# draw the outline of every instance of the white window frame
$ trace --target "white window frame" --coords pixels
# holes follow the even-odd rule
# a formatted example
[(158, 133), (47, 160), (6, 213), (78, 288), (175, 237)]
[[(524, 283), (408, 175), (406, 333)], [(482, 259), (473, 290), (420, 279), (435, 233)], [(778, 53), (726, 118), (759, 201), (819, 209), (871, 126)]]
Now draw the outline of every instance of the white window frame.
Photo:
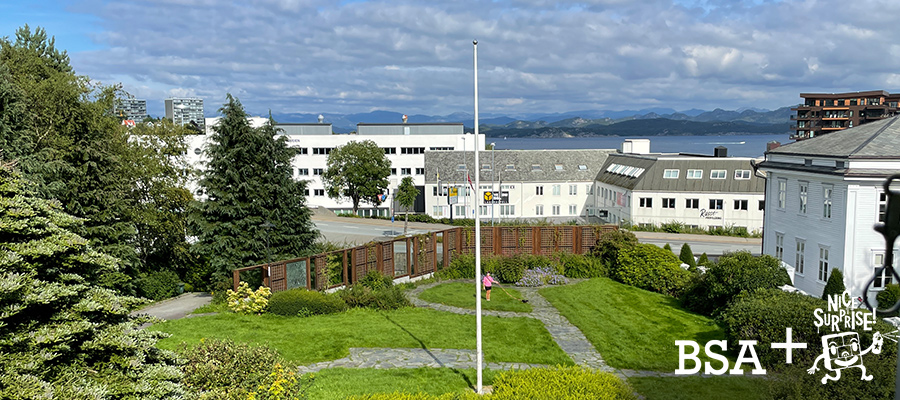
[(724, 208), (724, 200), (722, 199), (709, 199), (709, 210), (723, 210)]
[(775, 237), (775, 256), (778, 260), (783, 261), (784, 247), (784, 234), (782, 233), (776, 232)]
[(674, 198), (663, 198), (662, 201), (662, 208), (667, 209), (675, 209), (676, 205), (676, 199)]
[(552, 185), (552, 195), (557, 196), (559, 196), (561, 192), (561, 185)]
[(726, 179), (727, 174), (727, 170), (711, 170), (710, 173), (710, 179), (715, 179), (717, 180)]
[(828, 276), (830, 272), (830, 247), (820, 245), (819, 248), (818, 276), (819, 282), (827, 282)]
[(809, 186), (809, 182), (804, 181), (800, 181), (798, 187), (798, 193), (799, 205), (798, 212), (802, 214), (806, 214), (808, 210), (808, 200)]
[(536, 195), (541, 196), (543, 196), (544, 192), (543, 188), (544, 189), (543, 185), (539, 185), (535, 187), (536, 191), (535, 190)]
[(777, 204), (777, 208), (783, 210), (785, 209), (786, 201), (786, 197), (787, 179), (783, 178), (779, 178), (777, 182), (778, 185), (777, 190), (777, 196), (778, 200)]
[(702, 179), (703, 175), (703, 170), (701, 169), (688, 169), (687, 171), (686, 178), (689, 179)]
[(536, 205), (535, 208), (535, 215), (539, 216), (543, 216), (544, 214), (543, 207), (544, 209), (543, 205)]
[[(891, 274), (890, 276), (885, 269), (880, 276), (876, 276), (873, 284), (873, 288), (878, 289), (883, 289), (888, 284), (894, 283)], [(882, 250), (878, 251), (874, 251), (872, 259), (873, 273), (876, 268), (882, 267), (884, 264), (885, 252)], [(893, 257), (896, 259), (896, 250)]]
[(735, 199), (734, 202), (734, 210), (748, 211), (749, 209), (749, 200), (743, 199)]
[(577, 195), (577, 185), (573, 184), (570, 184), (569, 187), (569, 195)]
[(665, 169), (663, 178), (666, 179), (678, 179), (680, 170), (678, 169)]
[(796, 239), (795, 250), (795, 273), (799, 275), (803, 275), (805, 270), (805, 247), (806, 241), (802, 239)]
[(570, 205), (569, 206), (569, 215), (576, 215), (578, 214), (577, 209), (577, 205), (572, 204)]
[(833, 185), (823, 185), (823, 213), (822, 217), (826, 219), (831, 219), (833, 210), (833, 197), (834, 189)]
[(639, 207), (642, 208), (652, 208), (652, 202), (653, 198), (651, 197), (640, 197), (639, 200)]
[(688, 209), (699, 209), (699, 199), (697, 198), (687, 198), (685, 202), (685, 208)]
[(877, 222), (884, 222), (887, 209), (887, 195), (883, 192), (879, 192), (877, 200), (878, 208), (878, 213), (876, 214)]
[(751, 177), (751, 171), (749, 170), (735, 170), (734, 179), (737, 180), (749, 180)]
[(561, 209), (560, 210), (560, 205), (553, 205), (552, 208), (552, 215), (556, 216), (560, 215)]

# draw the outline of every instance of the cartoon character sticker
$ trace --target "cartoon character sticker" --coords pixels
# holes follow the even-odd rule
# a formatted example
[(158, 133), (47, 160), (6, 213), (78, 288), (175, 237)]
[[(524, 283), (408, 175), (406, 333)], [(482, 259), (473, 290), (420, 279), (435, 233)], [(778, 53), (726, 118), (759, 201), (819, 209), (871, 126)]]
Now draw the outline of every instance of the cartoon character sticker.
[(861, 379), (867, 381), (873, 380), (873, 375), (866, 375), (866, 370), (861, 357), (869, 352), (880, 355), (883, 343), (883, 338), (879, 331), (873, 334), (873, 341), (870, 347), (862, 351), (858, 332), (846, 332), (822, 336), (823, 354), (817, 357), (812, 367), (807, 370), (810, 375), (818, 371), (817, 365), (824, 360), (824, 368), (834, 373), (834, 376), (827, 374), (822, 378), (823, 385), (831, 380), (838, 381), (841, 376), (841, 370), (856, 367), (861, 369)]

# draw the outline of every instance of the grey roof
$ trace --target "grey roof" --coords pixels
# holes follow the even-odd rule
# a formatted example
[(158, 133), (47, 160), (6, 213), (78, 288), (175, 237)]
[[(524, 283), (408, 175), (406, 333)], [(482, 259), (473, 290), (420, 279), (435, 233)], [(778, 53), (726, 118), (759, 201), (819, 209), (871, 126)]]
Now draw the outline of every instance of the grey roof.
[[(607, 160), (597, 181), (633, 190), (644, 191), (679, 192), (717, 192), (740, 193), (763, 193), (766, 180), (756, 175), (750, 158), (711, 157), (665, 154), (644, 155), (628, 154), (611, 154)], [(639, 168), (644, 170), (638, 176), (630, 176), (606, 171), (613, 164)], [(703, 171), (702, 179), (687, 179), (687, 169), (698, 169)], [(734, 170), (750, 170), (750, 179), (734, 179)], [(665, 169), (675, 169), (679, 171), (678, 178), (672, 179), (663, 178)], [(726, 170), (725, 179), (711, 179), (710, 174), (711, 170)]]
[(331, 122), (327, 124), (321, 123), (276, 123), (276, 128), (281, 129), (283, 135), (331, 135), (333, 134)]
[[(612, 149), (595, 149), (591, 150), (493, 150), (494, 163), (493, 174), (491, 170), (481, 170), (480, 180), (488, 183), (492, 178), (513, 182), (592, 181), (596, 179), (608, 155), (617, 151)], [(474, 155), (472, 151), (425, 151), (426, 183), (436, 183), (438, 171), (442, 182), (463, 181), (467, 178), (464, 170), (457, 169), (460, 164), (465, 164), (468, 171), (473, 171)], [(479, 162), (483, 165), (491, 165), (491, 150), (486, 150), (479, 153)], [(514, 169), (507, 169), (507, 165), (512, 165)], [(534, 169), (535, 164), (541, 169)], [(471, 175), (474, 183), (474, 174)]]
[(897, 116), (878, 121), (804, 140), (784, 145), (769, 151), (765, 154), (777, 154), (842, 158), (890, 158), (895, 159), (900, 158), (900, 123)]

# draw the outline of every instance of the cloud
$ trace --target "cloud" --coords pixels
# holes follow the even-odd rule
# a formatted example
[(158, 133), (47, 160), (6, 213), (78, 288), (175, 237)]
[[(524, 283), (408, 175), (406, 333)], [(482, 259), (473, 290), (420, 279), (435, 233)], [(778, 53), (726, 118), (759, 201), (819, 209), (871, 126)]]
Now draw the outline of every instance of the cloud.
[[(900, 29), (891, 16), (900, 14), (900, 2), (859, 1), (850, 6), (838, 0), (708, 2), (704, 0), (602, 0), (571, 2), (537, 0), (455, 1), (407, 1), (263, 0), (232, 2), (208, 0), (85, 0), (70, 6), (71, 11), (90, 15), (101, 27), (92, 37), (100, 48), (71, 54), (77, 72), (105, 82), (121, 80), (127, 89), (147, 98), (151, 112), (161, 113), (163, 97), (185, 92), (205, 98), (208, 112), (217, 108), (228, 92), (238, 95), (250, 113), (276, 112), (347, 113), (373, 109), (402, 110), (408, 113), (444, 114), (472, 110), (472, 39), (478, 39), (480, 104), (485, 112), (514, 114), (587, 109), (631, 109), (658, 105), (678, 109), (701, 108), (778, 107), (799, 102), (799, 92), (887, 89), (898, 80), (891, 68), (900, 61), (900, 51), (892, 38), (900, 37)], [(821, 10), (841, 9), (841, 19), (818, 19)]]

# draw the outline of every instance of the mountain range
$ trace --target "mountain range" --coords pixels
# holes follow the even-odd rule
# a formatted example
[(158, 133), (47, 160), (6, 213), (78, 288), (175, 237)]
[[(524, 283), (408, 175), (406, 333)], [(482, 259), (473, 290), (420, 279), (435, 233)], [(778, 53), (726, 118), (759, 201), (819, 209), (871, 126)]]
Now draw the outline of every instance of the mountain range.
[[(614, 111), (604, 110), (586, 110), (561, 113), (512, 115), (482, 114), (480, 120), (480, 130), (490, 137), (502, 136), (525, 137), (611, 136), (702, 135), (743, 134), (776, 134), (790, 132), (791, 107), (783, 107), (772, 111), (752, 108), (736, 110), (717, 109), (710, 111), (695, 109), (681, 111), (665, 108)], [(325, 123), (331, 123), (336, 133), (348, 133), (356, 130), (356, 123), (398, 123), (402, 121), (402, 113), (378, 110), (367, 113), (349, 114), (325, 114)], [(408, 115), (408, 123), (463, 123), (469, 133), (474, 123), (474, 115), (460, 112), (442, 116), (418, 115)], [(319, 114), (273, 114), (276, 121), (283, 123), (315, 123)]]

